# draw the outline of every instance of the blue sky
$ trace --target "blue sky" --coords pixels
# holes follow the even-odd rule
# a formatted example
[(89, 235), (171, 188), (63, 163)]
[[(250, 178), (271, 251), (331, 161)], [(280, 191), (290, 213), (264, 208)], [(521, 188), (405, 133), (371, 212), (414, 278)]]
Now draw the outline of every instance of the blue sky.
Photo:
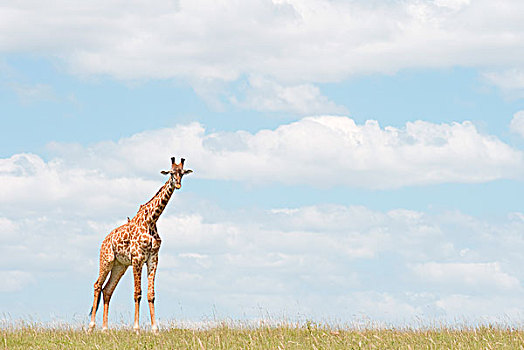
[[(157, 315), (163, 321), (202, 321), (214, 316), (244, 320), (272, 317), (349, 323), (369, 319), (390, 324), (463, 320), (471, 322), (499, 321), (518, 325), (522, 323), (524, 294), (521, 251), (524, 246), (524, 154), (524, 84), (522, 6), (518, 1), (489, 2), (464, 0), (347, 2), (306, 1), (198, 2), (160, 2), (153, 7), (138, 1), (123, 9), (120, 4), (17, 4), (0, 6), (0, 99), (2, 124), (0, 142), (0, 222), (2, 294), (0, 308), (7, 317), (82, 323), (86, 320), (98, 268), (98, 250), (102, 239), (155, 193), (165, 180), (159, 173), (173, 156), (184, 156), (195, 173), (187, 177), (158, 223), (163, 241), (157, 279)], [(132, 275), (128, 273), (116, 290), (110, 313), (113, 324), (130, 324), (132, 313)]]

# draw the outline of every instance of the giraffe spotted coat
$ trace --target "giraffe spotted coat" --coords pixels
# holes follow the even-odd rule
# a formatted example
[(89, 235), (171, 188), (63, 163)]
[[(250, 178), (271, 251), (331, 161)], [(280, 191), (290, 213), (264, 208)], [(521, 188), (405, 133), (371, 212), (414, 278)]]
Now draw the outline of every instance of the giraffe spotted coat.
[(147, 264), (148, 288), (147, 297), (150, 310), (152, 329), (156, 333), (158, 329), (154, 314), (154, 303), (155, 297), (154, 284), (158, 261), (158, 253), (161, 245), (161, 241), (157, 228), (156, 223), (170, 199), (175, 189), (180, 189), (182, 176), (193, 171), (183, 169), (184, 159), (178, 165), (172, 157), (172, 167), (170, 171), (162, 171), (171, 176), (150, 201), (140, 207), (136, 215), (126, 223), (118, 227), (109, 233), (103, 241), (100, 250), (100, 269), (99, 276), (94, 285), (94, 299), (91, 317), (90, 330), (94, 329), (96, 312), (100, 299), (100, 295), (102, 291), (104, 302), (103, 329), (107, 329), (108, 308), (111, 297), (117, 284), (129, 266), (133, 266), (134, 283), (135, 317), (134, 329), (138, 332), (139, 328), (139, 304), (142, 296), (141, 287), (141, 277), (143, 264)]

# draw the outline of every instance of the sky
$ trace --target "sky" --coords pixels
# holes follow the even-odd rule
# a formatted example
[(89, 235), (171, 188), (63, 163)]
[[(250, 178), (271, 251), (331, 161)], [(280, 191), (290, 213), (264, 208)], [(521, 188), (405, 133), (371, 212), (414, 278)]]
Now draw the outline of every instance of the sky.
[[(135, 214), (140, 204), (146, 203), (167, 180), (160, 172), (170, 166), (170, 157), (183, 158), (194, 173), (186, 176), (158, 222), (162, 244), (156, 281), (156, 309), (160, 324), (183, 322), (282, 320), (345, 324), (419, 325), (495, 322), (515, 326), (524, 322), (524, 96), (524, 2), (517, 0), (391, 0), (155, 1), (105, 1), (0, 2), (0, 319), (4, 322), (23, 320), (86, 325), (98, 271), (98, 252), (104, 236)], [(128, 272), (116, 289), (109, 309), (112, 325), (131, 325), (133, 313), (132, 273)], [(142, 303), (142, 326), (149, 326), (146, 301)]]

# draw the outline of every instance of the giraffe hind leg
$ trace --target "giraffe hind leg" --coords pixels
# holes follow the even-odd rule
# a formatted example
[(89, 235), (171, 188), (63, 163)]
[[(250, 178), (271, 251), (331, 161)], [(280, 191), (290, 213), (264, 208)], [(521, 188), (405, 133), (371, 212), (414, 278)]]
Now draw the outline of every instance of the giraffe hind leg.
[(104, 250), (105, 246), (103, 243), (100, 256), (100, 267), (99, 276), (97, 280), (94, 285), (94, 299), (90, 314), (91, 318), (91, 321), (89, 325), (89, 330), (93, 330), (95, 326), (96, 311), (97, 311), (101, 296), (102, 286), (106, 279), (113, 266), (114, 259), (106, 259), (107, 256), (111, 256), (111, 254), (107, 254), (107, 250)]
[[(97, 312), (99, 307), (101, 298), (100, 297), (96, 298), (98, 299), (96, 305), (95, 313)], [(93, 306), (92, 306), (90, 311), (89, 316), (92, 316), (93, 310)]]
[[(103, 330), (106, 330), (108, 327), (108, 313), (109, 303), (112, 295), (117, 285), (121, 278), (127, 270), (128, 266), (122, 264), (117, 261), (116, 260), (112, 267), (110, 276), (107, 282), (102, 290), (104, 301), (103, 324)], [(100, 297), (98, 301), (100, 303)]]

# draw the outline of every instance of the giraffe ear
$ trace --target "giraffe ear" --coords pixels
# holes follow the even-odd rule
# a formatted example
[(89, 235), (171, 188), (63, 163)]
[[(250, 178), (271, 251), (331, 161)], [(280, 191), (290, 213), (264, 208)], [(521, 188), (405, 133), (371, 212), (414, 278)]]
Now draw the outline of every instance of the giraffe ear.
[(187, 174), (191, 173), (194, 171), (190, 169), (185, 169), (184, 171), (184, 175)]
[(170, 174), (170, 172), (168, 171), (161, 171), (161, 174), (166, 175)]

